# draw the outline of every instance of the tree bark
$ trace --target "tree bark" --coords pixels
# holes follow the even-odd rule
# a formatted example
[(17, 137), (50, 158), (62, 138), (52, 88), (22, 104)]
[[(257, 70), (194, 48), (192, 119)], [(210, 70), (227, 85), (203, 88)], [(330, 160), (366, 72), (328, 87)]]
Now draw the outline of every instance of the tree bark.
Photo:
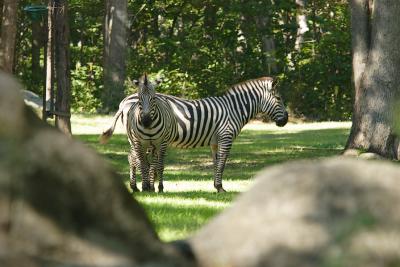
[(373, 1), (363, 0), (351, 0), (352, 22), (353, 73), (355, 92), (355, 99), (353, 117), (353, 123), (347, 144), (345, 149), (357, 149), (375, 153), (390, 159), (399, 159), (400, 155), (398, 137), (395, 132), (394, 126), (399, 123), (400, 118), (395, 116), (394, 107), (400, 96), (400, 77), (398, 73), (400, 66), (400, 51), (396, 48), (400, 41), (400, 2), (393, 0), (377, 0)]
[(270, 35), (265, 33), (266, 29), (270, 28), (270, 20), (268, 16), (267, 15), (262, 17), (257, 17), (255, 18), (256, 22), (256, 26), (260, 32), (265, 32), (262, 34), (261, 41), (262, 45), (263, 61), (265, 67), (266, 65), (266, 73), (267, 75), (271, 75), (277, 73), (276, 54), (275, 42), (274, 41), (273, 36)]
[(38, 94), (42, 85), (42, 80), (43, 74), (42, 69), (40, 63), (41, 48), (43, 47), (43, 40), (42, 36), (43, 30), (43, 26), (40, 21), (33, 21), (32, 24), (32, 45), (31, 49), (32, 55), (31, 67), (32, 77), (32, 89), (33, 87)]
[(0, 46), (0, 69), (6, 72), (11, 73), (13, 72), (14, 60), (15, 50), (15, 46), (17, 27), (17, 9), (19, 0), (4, 0), (3, 8), (2, 13), (2, 20)]
[(55, 75), (54, 66), (54, 10), (53, 8), (54, 4), (54, 0), (49, 0), (48, 3), (47, 31), (47, 35), (45, 55), (46, 75), (45, 92), (43, 104), (43, 120), (46, 121), (47, 117), (47, 103), (50, 103), (49, 106), (50, 111), (53, 112), (54, 110), (54, 73)]
[[(3, 18), (3, 12), (4, 0), (0, 0), (0, 17)], [(0, 19), (0, 35), (1, 33), (2, 19)]]
[(106, 0), (105, 3), (106, 7), (106, 11), (104, 23), (104, 64), (103, 68), (104, 82), (104, 89), (102, 94), (103, 110), (104, 112), (108, 112), (112, 110), (116, 110), (120, 101), (124, 95), (124, 83), (126, 76), (126, 68), (125, 61), (126, 57), (127, 41), (126, 33), (128, 24), (127, 19), (127, 0)]
[(205, 32), (204, 33), (204, 37), (212, 41), (214, 33), (216, 29), (217, 20), (216, 15), (217, 11), (217, 7), (212, 1), (210, 2), (204, 2), (205, 7), (203, 17), (204, 15), (204, 28)]
[(296, 39), (295, 44), (295, 50), (300, 51), (301, 47), (304, 42), (304, 35), (309, 29), (307, 25), (307, 17), (305, 11), (305, 9), (307, 2), (306, 0), (296, 0), (297, 9), (296, 12), (296, 18), (297, 24), (298, 26)]
[(55, 60), (57, 91), (55, 108), (56, 120), (56, 126), (63, 132), (68, 135), (71, 135), (70, 110), (71, 87), (70, 66), (69, 41), (68, 9), (68, 5), (67, 0), (55, 0)]

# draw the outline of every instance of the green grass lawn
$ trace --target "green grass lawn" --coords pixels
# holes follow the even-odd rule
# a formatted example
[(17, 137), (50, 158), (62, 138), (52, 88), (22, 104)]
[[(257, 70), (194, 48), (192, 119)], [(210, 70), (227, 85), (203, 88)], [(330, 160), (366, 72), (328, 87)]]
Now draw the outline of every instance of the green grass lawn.
[[(324, 157), (338, 155), (343, 148), (349, 131), (349, 123), (337, 123), (337, 125), (314, 124), (294, 125), (282, 128), (270, 126), (263, 130), (263, 125), (256, 127), (246, 127), (235, 141), (223, 175), (223, 184), (228, 193), (220, 194), (215, 193), (213, 186), (213, 167), (209, 148), (189, 149), (175, 149), (171, 148), (167, 151), (165, 174), (164, 193), (136, 193), (134, 197), (143, 204), (162, 240), (169, 241), (187, 237), (214, 216), (230, 205), (234, 198), (241, 192), (245, 191), (252, 183), (252, 176), (265, 167), (291, 160)], [(127, 159), (129, 145), (125, 135), (121, 133), (116, 133), (107, 145), (98, 144), (98, 134), (92, 134), (96, 131), (101, 134), (101, 129), (109, 124), (100, 125), (98, 130), (88, 130), (87, 125), (91, 123), (87, 118), (80, 117), (73, 119), (73, 130), (78, 129), (79, 134), (75, 134), (76, 137), (95, 149), (101, 154), (105, 156), (122, 176), (128, 187), (129, 171)], [(111, 121), (111, 117), (104, 120)]]

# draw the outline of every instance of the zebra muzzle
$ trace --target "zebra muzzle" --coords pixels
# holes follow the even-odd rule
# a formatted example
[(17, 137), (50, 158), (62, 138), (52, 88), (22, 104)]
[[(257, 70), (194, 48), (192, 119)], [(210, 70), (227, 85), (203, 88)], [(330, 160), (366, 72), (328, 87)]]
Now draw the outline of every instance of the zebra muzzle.
[(288, 121), (288, 114), (285, 110), (284, 116), (280, 118), (275, 121), (277, 126), (282, 127), (286, 125)]
[(146, 114), (147, 115), (142, 115), (141, 117), (141, 121), (142, 123), (145, 128), (149, 128), (151, 126), (152, 120), (151, 116)]

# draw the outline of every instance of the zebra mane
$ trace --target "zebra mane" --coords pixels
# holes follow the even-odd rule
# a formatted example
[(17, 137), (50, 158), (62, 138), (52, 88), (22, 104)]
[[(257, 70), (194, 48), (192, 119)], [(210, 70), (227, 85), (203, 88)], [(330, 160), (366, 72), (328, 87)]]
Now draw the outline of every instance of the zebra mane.
[[(263, 77), (254, 79), (250, 79), (233, 85), (226, 91), (224, 95), (227, 95), (235, 92), (235, 90), (242, 90), (240, 89), (242, 85), (245, 85), (252, 82), (263, 81), (272, 81), (273, 83), (274, 79), (272, 77), (268, 77), (267, 76)], [(273, 86), (271, 89), (271, 91), (275, 89), (274, 83)]]

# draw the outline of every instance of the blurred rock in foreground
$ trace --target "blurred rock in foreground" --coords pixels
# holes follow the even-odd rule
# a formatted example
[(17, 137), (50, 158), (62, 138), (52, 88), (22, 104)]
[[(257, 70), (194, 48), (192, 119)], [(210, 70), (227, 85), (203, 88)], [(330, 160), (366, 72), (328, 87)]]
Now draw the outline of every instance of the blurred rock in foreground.
[(368, 161), (344, 158), (335, 158), (316, 161), (308, 161), (289, 163), (266, 169), (257, 176), (256, 183), (250, 190), (239, 197), (233, 206), (215, 218), (196, 235), (188, 240), (201, 266), (236, 267), (252, 267), (258, 266), (279, 267), (306, 266), (310, 267), (333, 266), (369, 267), (400, 266), (400, 170), (398, 165), (386, 162)]
[(191, 266), (191, 264), (171, 246), (160, 242), (144, 211), (128, 192), (122, 181), (98, 155), (83, 145), (70, 139), (41, 121), (24, 105), (18, 84), (12, 79), (0, 72), (0, 266), (50, 266)]

